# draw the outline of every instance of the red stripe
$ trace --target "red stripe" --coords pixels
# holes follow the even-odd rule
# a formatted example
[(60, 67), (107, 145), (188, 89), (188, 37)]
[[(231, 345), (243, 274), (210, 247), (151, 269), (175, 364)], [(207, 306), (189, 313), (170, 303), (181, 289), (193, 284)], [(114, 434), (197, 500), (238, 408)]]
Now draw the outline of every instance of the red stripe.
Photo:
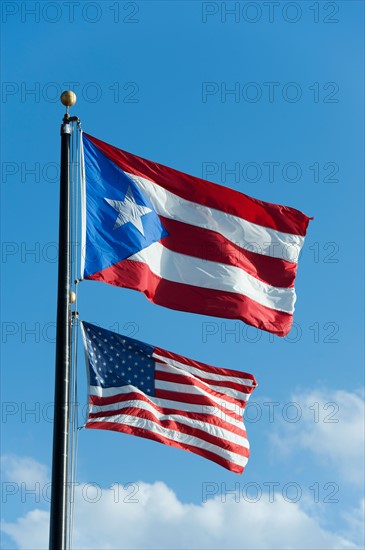
[(240, 217), (254, 223), (284, 232), (304, 236), (310, 219), (301, 212), (295, 209), (258, 200), (233, 190), (181, 172), (171, 168), (137, 156), (119, 149), (85, 133), (83, 134), (118, 166), (125, 171), (148, 179), (160, 185), (171, 192), (187, 200), (226, 212)]
[(86, 424), (85, 428), (92, 429), (102, 429), (115, 431), (153, 440), (166, 445), (179, 448), (199, 455), (217, 463), (231, 471), (238, 473), (242, 473), (244, 468), (211, 452), (188, 444), (170, 440), (163, 436), (144, 429), (116, 423), (98, 422), (99, 423)]
[[(191, 373), (192, 376), (202, 381), (208, 385), (212, 387), (213, 391), (217, 391), (212, 386), (218, 385), (224, 387), (233, 389), (243, 392), (241, 393), (251, 394), (256, 385), (248, 386), (239, 382), (233, 382), (226, 379), (221, 380), (217, 380), (209, 377), (210, 371), (203, 371), (202, 374)], [(168, 362), (168, 360), (165, 361), (155, 358), (155, 363), (169, 367), (179, 369), (181, 370), (180, 376), (186, 376), (183, 367), (175, 367)], [(173, 374), (177, 375), (177, 372), (172, 371)], [(206, 376), (203, 376), (204, 372), (206, 372)]]
[(297, 263), (245, 250), (238, 245), (230, 241), (217, 232), (173, 220), (160, 216), (162, 224), (170, 234), (162, 240), (164, 246), (172, 251), (207, 260), (234, 266), (240, 268), (257, 279), (275, 287), (289, 288), (294, 287), (297, 268)]
[[(243, 437), (247, 439), (247, 434), (244, 430), (240, 430), (231, 425), (230, 424), (228, 429), (227, 425), (222, 425), (221, 423), (208, 421), (208, 415), (203, 415), (205, 416), (195, 414), (194, 416), (189, 413), (183, 414), (178, 411), (174, 413), (163, 413), (166, 414), (178, 414), (181, 416), (188, 418), (197, 422), (205, 422), (215, 427), (224, 429), (236, 435)], [(105, 417), (113, 416), (121, 414), (125, 414), (137, 416), (133, 411), (137, 410), (133, 407), (125, 407), (113, 410), (109, 410), (92, 413), (89, 413), (88, 418), (91, 419), (95, 419)], [(210, 418), (216, 420), (216, 417), (210, 415)], [(188, 432), (189, 434), (192, 432)]]
[(234, 405), (238, 402), (242, 405), (240, 398), (236, 398), (226, 394), (223, 392), (219, 392), (211, 387), (210, 385), (202, 381), (197, 377), (193, 378), (184, 374), (179, 374), (171, 372), (166, 372), (155, 370), (155, 380), (168, 381), (174, 382), (177, 384), (183, 384), (188, 386), (195, 387), (201, 389), (206, 392), (212, 394), (212, 396), (220, 399), (223, 397), (225, 401), (233, 404)]
[[(234, 402), (239, 401), (243, 408), (247, 403), (239, 397), (228, 395), (223, 391), (219, 392), (216, 388), (212, 388), (210, 384), (214, 384), (220, 386), (224, 389), (229, 387), (230, 388), (245, 393), (243, 388), (241, 385), (230, 382), (228, 387), (228, 383), (223, 381), (214, 381), (202, 378), (203, 377), (190, 377), (183, 374), (155, 370), (155, 380), (158, 380), (170, 382), (178, 384), (184, 384), (203, 389), (204, 391), (211, 391), (218, 397), (223, 396), (226, 401)], [(209, 390), (207, 388), (208, 385)]]
[[(176, 393), (163, 390), (157, 390), (155, 395), (156, 399), (165, 399), (169, 401), (175, 401), (195, 405), (199, 405), (202, 407), (208, 407), (219, 410), (222, 415), (218, 414), (214, 414), (216, 418), (227, 427), (226, 430), (231, 429), (232, 424), (228, 423), (226, 425), (223, 419), (227, 416), (243, 424), (241, 411), (239, 415), (233, 411), (228, 410), (227, 408), (216, 403), (203, 396), (193, 396), (199, 399), (190, 399), (190, 394), (186, 394), (184, 402), (181, 400), (182, 394), (176, 394)], [(122, 403), (123, 401), (134, 400), (144, 401), (151, 404), (163, 414), (174, 414), (174, 412), (188, 416), (195, 415), (200, 416), (201, 413), (192, 413), (188, 411), (182, 411), (179, 409), (173, 409), (166, 407), (158, 407), (151, 396), (151, 400), (140, 393), (132, 392), (127, 393), (121, 393), (117, 395), (113, 395), (106, 397), (101, 397), (97, 395), (90, 395), (90, 404), (101, 407), (115, 403)], [(180, 398), (176, 400), (175, 395)]]
[[(165, 399), (168, 401), (175, 401), (178, 403), (187, 403), (191, 405), (198, 405), (218, 408), (226, 414), (236, 420), (242, 421), (242, 405), (236, 400), (234, 403), (239, 411), (239, 414), (230, 410), (226, 407), (221, 405), (215, 401), (204, 395), (193, 394), (189, 393), (183, 393), (166, 390), (162, 390), (157, 388), (155, 390), (155, 397), (158, 399)], [(119, 403), (117, 402), (122, 400), (123, 393), (118, 395), (113, 395), (101, 398), (95, 395), (89, 397), (94, 399), (93, 403), (97, 406), (98, 402), (97, 399), (105, 400), (103, 404)], [(135, 396), (135, 400), (142, 394), (136, 393)]]
[(239, 319), (258, 328), (265, 330), (283, 337), (290, 331), (293, 315), (266, 307), (243, 295), (177, 283), (162, 279), (153, 273), (145, 263), (125, 260), (85, 278), (89, 280), (97, 280), (102, 282), (143, 292), (150, 301), (156, 304), (172, 309), (224, 318)]
[(170, 360), (176, 361), (185, 365), (193, 367), (206, 372), (216, 374), (220, 376), (229, 376), (237, 378), (241, 377), (248, 380), (251, 380), (253, 385), (252, 386), (245, 386), (248, 393), (252, 392), (257, 384), (255, 378), (252, 374), (241, 371), (224, 368), (215, 367), (201, 362), (196, 360), (191, 359), (167, 350), (155, 346), (153, 356), (156, 361), (156, 355), (166, 358), (167, 362), (170, 358)]
[[(140, 420), (143, 426), (144, 419), (150, 421), (164, 429), (194, 437), (208, 443), (243, 456), (248, 456), (248, 450), (246, 446), (226, 440), (223, 436), (216, 435), (205, 431), (201, 428), (189, 426), (176, 420), (170, 419), (165, 419), (161, 420), (155, 415), (145, 409), (132, 407), (127, 407), (120, 413), (122, 414), (129, 415)], [(101, 412), (96, 414), (95, 418), (101, 418), (107, 416)], [(123, 423), (122, 419), (119, 423)]]
[[(225, 421), (220, 415), (221, 411), (225, 415), (225, 411), (220, 410), (219, 414), (207, 414), (184, 411), (177, 409), (167, 408), (158, 406), (151, 400), (142, 398), (140, 394), (135, 394), (132, 392), (128, 394), (123, 394), (119, 396), (120, 398), (113, 403), (122, 405), (122, 403), (130, 400), (146, 402), (153, 406), (158, 413), (166, 415), (179, 415), (191, 419), (191, 420), (202, 421), (217, 427), (224, 429), (240, 436), (247, 438), (246, 430), (230, 423)], [(126, 411), (128, 407), (102, 412), (89, 413), (89, 418), (94, 418), (102, 416), (112, 416)], [(103, 407), (107, 405), (106, 401), (104, 401), (109, 398), (99, 398), (98, 403), (92, 398), (96, 396), (90, 396), (90, 405)], [(238, 420), (241, 426), (244, 426), (241, 415)]]
[[(196, 405), (210, 406), (211, 407), (213, 406), (219, 409), (225, 414), (233, 419), (238, 421), (242, 420), (242, 411), (238, 414), (232, 410), (229, 409), (201, 395), (185, 394), (180, 393), (162, 389), (156, 388), (155, 391), (155, 397), (161, 399), (169, 400), (178, 402), (189, 403)], [(243, 408), (240, 403), (236, 400), (236, 404), (239, 409)]]

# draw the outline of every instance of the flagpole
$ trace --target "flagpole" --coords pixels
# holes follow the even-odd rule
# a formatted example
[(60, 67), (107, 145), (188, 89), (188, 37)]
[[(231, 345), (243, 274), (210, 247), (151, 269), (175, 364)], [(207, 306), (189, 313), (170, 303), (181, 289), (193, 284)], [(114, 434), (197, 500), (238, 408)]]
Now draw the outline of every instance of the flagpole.
[(70, 279), (71, 275), (70, 242), (70, 152), (71, 122), (78, 121), (77, 117), (69, 117), (68, 108), (76, 103), (76, 95), (71, 91), (65, 91), (61, 96), (61, 102), (67, 108), (61, 127), (60, 197), (59, 210), (59, 241), (58, 274), (57, 319), (56, 344), (55, 381), (53, 444), (51, 504), (49, 548), (53, 550), (67, 550), (68, 520), (67, 514), (68, 508), (67, 492), (68, 487), (69, 451), (70, 391), (71, 339)]

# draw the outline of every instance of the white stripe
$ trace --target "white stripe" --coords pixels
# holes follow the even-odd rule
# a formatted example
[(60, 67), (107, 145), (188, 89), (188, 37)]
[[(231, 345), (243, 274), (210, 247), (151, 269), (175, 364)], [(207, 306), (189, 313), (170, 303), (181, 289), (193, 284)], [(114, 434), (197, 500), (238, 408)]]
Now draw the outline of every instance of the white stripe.
[[(193, 404), (186, 402), (175, 401), (171, 399), (165, 399), (153, 397), (146, 394), (134, 386), (130, 385), (119, 387), (103, 388), (99, 386), (90, 385), (89, 388), (89, 395), (92, 395), (105, 398), (117, 396), (123, 394), (127, 394), (131, 392), (138, 393), (147, 398), (161, 408), (169, 408), (180, 409), (180, 411), (201, 413), (203, 411), (208, 414), (223, 415), (219, 418), (224, 418), (225, 421), (232, 420), (231, 424), (236, 421), (224, 413), (227, 411), (234, 413), (242, 418), (243, 413), (243, 409), (238, 402), (236, 404), (228, 402), (222, 399), (221, 400), (217, 399), (210, 395), (209, 397), (212, 402), (212, 405)], [(218, 407), (213, 406), (215, 402)]]
[(298, 261), (299, 253), (304, 243), (304, 237), (280, 231), (262, 226), (225, 212), (189, 201), (178, 196), (159, 185), (145, 178), (126, 172), (150, 201), (156, 212), (165, 217), (202, 228), (208, 229), (219, 233), (232, 242), (244, 249), (256, 252), (261, 254), (294, 262)]
[[(206, 385), (211, 389), (216, 392), (224, 395), (228, 395), (234, 398), (238, 399), (242, 401), (248, 401), (250, 394), (228, 387), (224, 386), (216, 386), (206, 381), (201, 380), (200, 378), (193, 374), (182, 370), (181, 368), (159, 363), (155, 363), (155, 367), (156, 371), (169, 373), (174, 374), (181, 377), (189, 377), (193, 379), (198, 379), (200, 383)], [(174, 382), (177, 386), (181, 386), (181, 382)], [(161, 380), (158, 381), (161, 382)]]
[(202, 370), (198, 367), (194, 367), (186, 364), (153, 352), (153, 357), (157, 359), (162, 361), (168, 365), (172, 365), (173, 366), (197, 375), (199, 377), (206, 378), (210, 380), (214, 380), (231, 382), (251, 387), (255, 386), (253, 379), (246, 379), (232, 376), (215, 374), (208, 371)]
[[(219, 393), (223, 396), (223, 398), (220, 402), (218, 396), (213, 396), (212, 394), (201, 389), (196, 386), (187, 385), (179, 383), (172, 382), (159, 380), (155, 380), (155, 385), (156, 389), (186, 394), (195, 395), (202, 395), (207, 397), (213, 401), (219, 403), (222, 407), (222, 401), (224, 402), (224, 407), (227, 408), (228, 401), (224, 401), (224, 393), (216, 391), (213, 387), (212, 391)], [(243, 396), (241, 399), (244, 400)]]
[(213, 444), (192, 436), (173, 430), (166, 429), (152, 421), (146, 419), (142, 419), (129, 415), (121, 415), (103, 417), (88, 420), (87, 425), (93, 424), (97, 424), (101, 422), (108, 423), (116, 423), (129, 426), (142, 428), (142, 429), (156, 433), (170, 440), (182, 443), (209, 451), (229, 461), (238, 465), (245, 466), (247, 462), (247, 458), (238, 454), (221, 448)]
[(144, 263), (157, 276), (170, 281), (224, 292), (225, 291), (244, 295), (260, 304), (269, 308), (293, 314), (296, 297), (294, 288), (280, 288), (271, 286), (250, 275), (238, 267), (205, 260), (178, 253), (165, 248), (162, 243), (157, 242), (129, 257), (128, 260)]
[(232, 388), (227, 387), (217, 386), (210, 384), (210, 387), (215, 391), (219, 393), (222, 393), (239, 400), (244, 401), (248, 401), (250, 395)]
[[(153, 398), (148, 400), (152, 403), (152, 404), (164, 410), (170, 409), (174, 409), (180, 412), (195, 413), (202, 416), (206, 415), (210, 415), (215, 417), (223, 423), (231, 425), (238, 428), (245, 429), (243, 422), (242, 413), (239, 419), (235, 419), (230, 416), (226, 415), (224, 411), (213, 406), (203, 405), (205, 406), (176, 402), (163, 399)], [(99, 406), (105, 410), (116, 410), (122, 406), (120, 405), (127, 402), (121, 401), (117, 401), (116, 403), (112, 403), (108, 405), (101, 405)], [(133, 401), (141, 404), (142, 400), (138, 400), (134, 397)], [(89, 404), (89, 407), (98, 407), (98, 405), (93, 405)], [(128, 391), (123, 393), (129, 393), (131, 390)]]
[[(144, 401), (134, 400), (107, 405), (101, 406), (91, 405), (89, 409), (89, 414), (94, 414), (103, 413), (109, 411), (118, 410), (127, 408), (142, 409), (148, 411), (153, 414), (157, 421), (161, 422), (165, 420), (181, 423), (192, 428), (200, 429), (206, 433), (244, 447), (249, 448), (248, 440), (244, 437), (222, 427), (202, 420), (193, 419), (180, 415), (176, 413), (172, 414), (163, 414), (156, 410), (152, 403), (151, 404)], [(244, 429), (243, 421), (237, 427)]]

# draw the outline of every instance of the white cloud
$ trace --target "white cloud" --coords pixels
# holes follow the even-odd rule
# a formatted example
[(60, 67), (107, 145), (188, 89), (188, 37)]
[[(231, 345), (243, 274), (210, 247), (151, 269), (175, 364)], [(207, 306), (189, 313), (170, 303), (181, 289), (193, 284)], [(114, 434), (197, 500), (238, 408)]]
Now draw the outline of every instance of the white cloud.
[[(75, 510), (73, 548), (78, 550), (129, 549), (208, 549), (212, 548), (284, 550), (289, 549), (341, 550), (361, 548), (364, 536), (363, 517), (364, 501), (358, 508), (343, 510), (334, 530), (329, 528), (328, 518), (324, 504), (316, 505), (305, 496), (297, 502), (288, 502), (278, 490), (273, 501), (265, 491), (256, 503), (241, 498), (237, 503), (230, 494), (225, 501), (218, 495), (200, 504), (189, 504), (181, 502), (172, 489), (162, 482), (149, 483), (139, 482), (126, 487), (115, 485), (111, 488), (103, 488), (89, 484), (80, 484), (75, 491)], [(341, 391), (324, 392), (318, 390), (292, 396), (292, 402), (299, 403), (302, 415), (299, 423), (275, 422), (273, 438), (278, 450), (285, 448), (288, 453), (309, 453), (350, 482), (359, 482), (363, 474), (363, 436), (364, 400), (360, 393)], [(13, 521), (2, 521), (2, 531), (12, 539), (19, 550), (34, 550), (48, 547), (49, 514), (46, 510), (34, 509)], [(5, 478), (15, 482), (40, 483), (49, 484), (48, 469), (29, 457), (5, 456), (2, 461)]]
[(48, 548), (49, 518), (49, 513), (42, 510), (36, 509), (29, 512), (23, 517), (18, 518), (16, 522), (12, 523), (3, 521), (1, 523), (1, 531), (13, 539), (19, 549), (25, 549), (30, 550)]
[(365, 499), (362, 499), (358, 507), (351, 510), (343, 514), (345, 520), (347, 524), (346, 536), (353, 540), (364, 541), (365, 539), (364, 527), (365, 507)]
[(2, 478), (7, 481), (19, 484), (23, 483), (29, 487), (31, 487), (38, 483), (43, 486), (49, 481), (49, 473), (47, 467), (30, 457), (21, 457), (14, 455), (1, 455), (1, 462)]
[[(75, 522), (73, 544), (74, 549), (167, 549), (224, 549), (293, 549), (340, 550), (360, 548), (354, 540), (323, 528), (317, 519), (302, 509), (300, 503), (286, 502), (280, 494), (272, 503), (266, 493), (254, 504), (243, 500), (236, 502), (229, 494), (225, 503), (219, 496), (199, 505), (182, 503), (171, 489), (162, 482), (149, 484), (140, 482), (126, 489), (116, 486), (108, 489), (96, 488), (86, 484), (77, 486), (75, 504)], [(48, 548), (48, 512), (36, 509), (13, 522), (3, 522), (2, 531), (12, 538), (20, 550)], [(353, 524), (349, 529), (353, 531)]]
[(333, 391), (319, 390), (292, 395), (291, 402), (298, 404), (302, 417), (295, 423), (291, 423), (282, 418), (275, 424), (271, 439), (275, 447), (275, 451), (284, 454), (301, 453), (305, 451), (311, 453), (332, 471), (338, 472), (344, 480), (354, 484), (363, 484), (364, 478), (364, 432), (365, 406), (363, 392)]

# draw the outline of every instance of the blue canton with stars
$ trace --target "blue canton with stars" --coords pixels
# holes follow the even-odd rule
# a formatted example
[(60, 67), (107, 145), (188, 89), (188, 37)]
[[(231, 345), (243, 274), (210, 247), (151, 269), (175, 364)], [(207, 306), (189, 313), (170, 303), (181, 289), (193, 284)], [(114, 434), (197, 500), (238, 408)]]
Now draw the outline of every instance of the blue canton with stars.
[(154, 347), (140, 341), (118, 334), (89, 323), (83, 322), (84, 338), (86, 342), (89, 367), (89, 377), (90, 385), (106, 388), (133, 385), (150, 397), (154, 395), (154, 360), (152, 356)]

